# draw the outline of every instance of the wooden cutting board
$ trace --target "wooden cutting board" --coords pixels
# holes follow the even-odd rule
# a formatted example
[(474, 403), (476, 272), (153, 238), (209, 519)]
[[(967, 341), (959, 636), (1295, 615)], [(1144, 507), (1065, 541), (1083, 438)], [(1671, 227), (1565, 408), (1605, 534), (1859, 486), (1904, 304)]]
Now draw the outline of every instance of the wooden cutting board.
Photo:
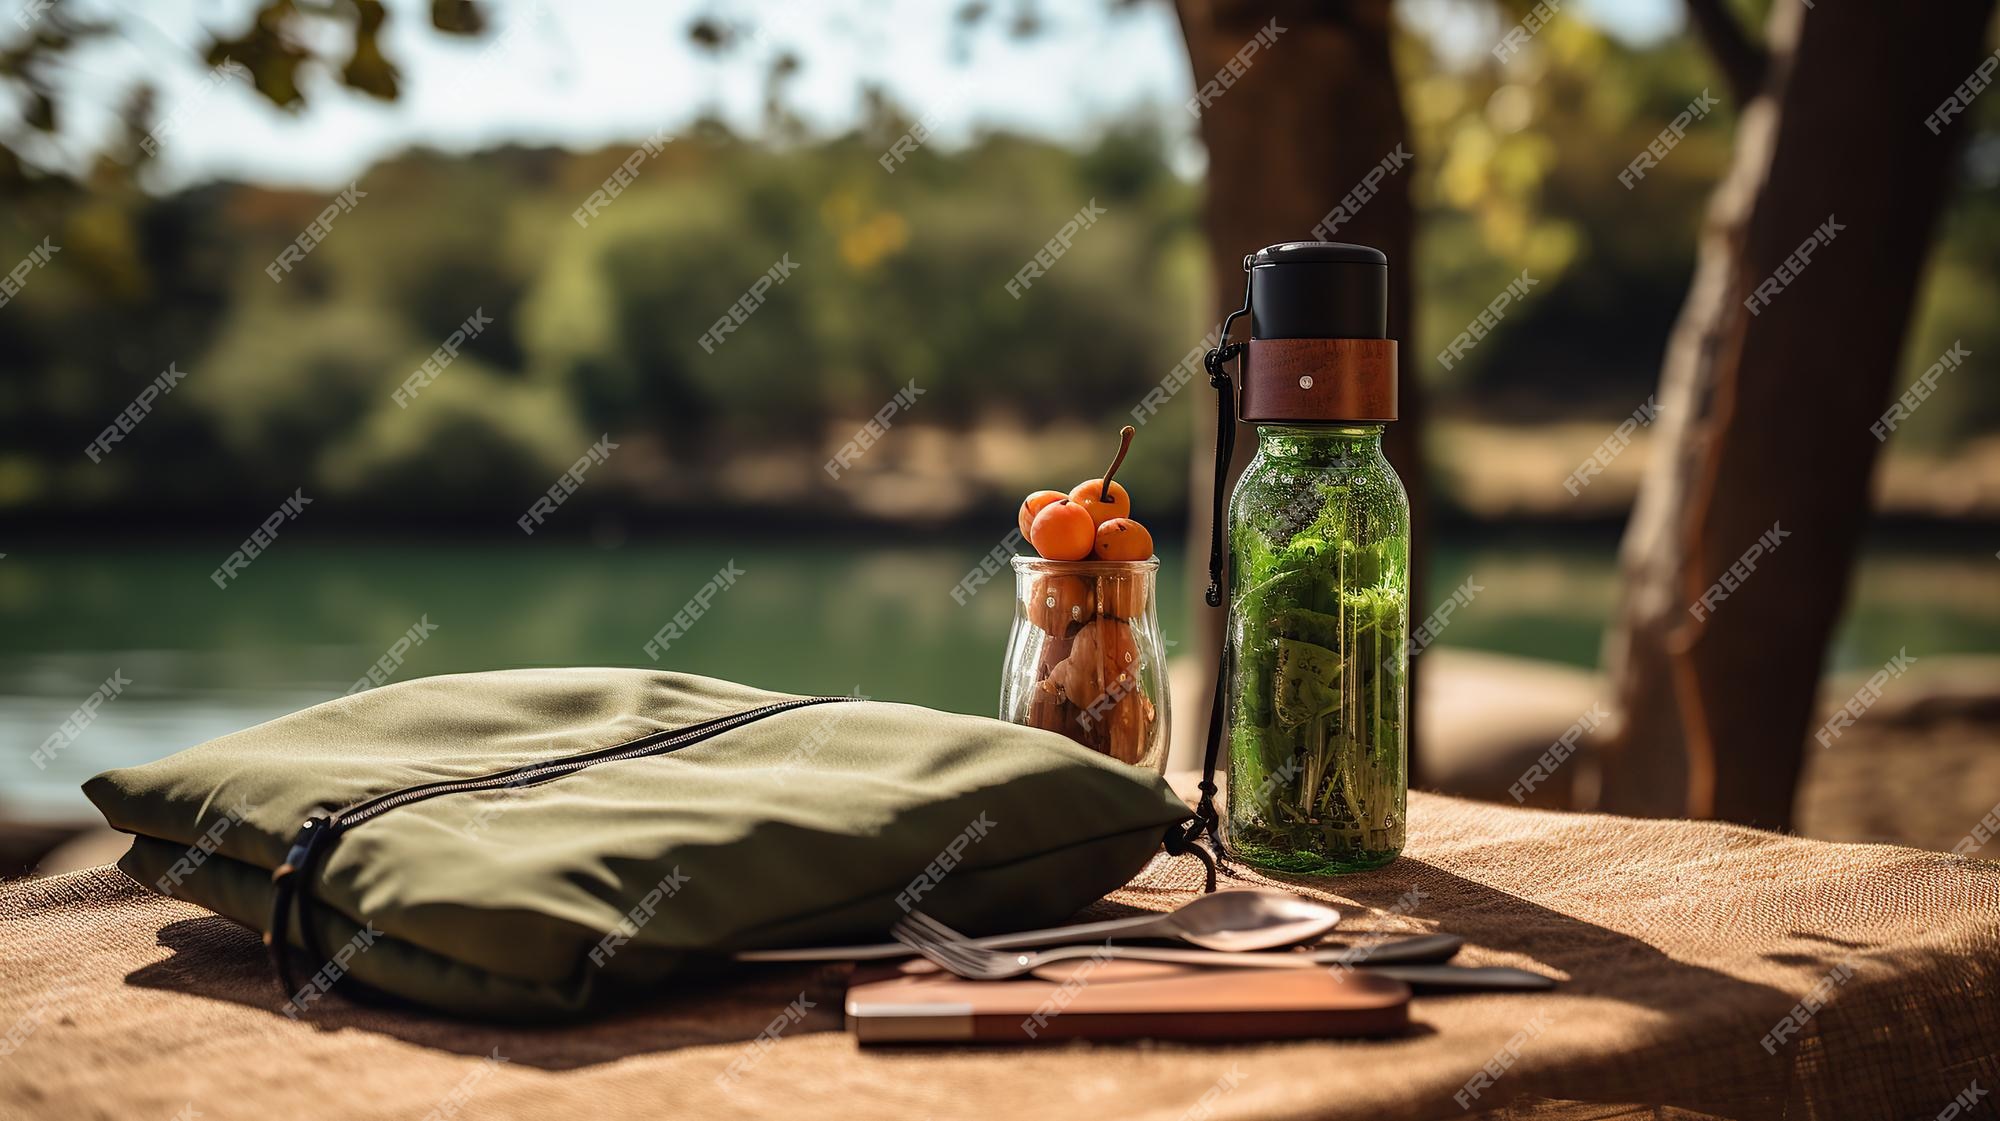
[(1260, 1040), (1388, 1035), (1407, 1030), (1410, 991), (1403, 983), (1358, 971), (1335, 972), (1324, 969), (1212, 969), (1151, 963), (1083, 960), (1054, 964), (1026, 978), (991, 982), (965, 981), (936, 970), (927, 961), (863, 967), (856, 970), (845, 1003), (848, 1028), (860, 1043), (967, 1042), (1022, 1045), (1050, 1040), (1155, 1038)]

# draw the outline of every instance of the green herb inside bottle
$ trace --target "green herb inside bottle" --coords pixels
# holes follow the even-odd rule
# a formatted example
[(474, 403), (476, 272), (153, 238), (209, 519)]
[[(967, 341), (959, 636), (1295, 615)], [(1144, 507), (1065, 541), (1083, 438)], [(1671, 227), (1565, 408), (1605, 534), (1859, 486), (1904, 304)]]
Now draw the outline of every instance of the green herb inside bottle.
[(1408, 507), (1401, 484), (1381, 453), (1379, 426), (1260, 427), (1260, 449), (1234, 491), (1230, 521), (1231, 580), (1230, 755), (1227, 831), (1230, 853), (1253, 864), (1293, 872), (1353, 871), (1382, 865), (1400, 853), (1405, 837), (1408, 583)]

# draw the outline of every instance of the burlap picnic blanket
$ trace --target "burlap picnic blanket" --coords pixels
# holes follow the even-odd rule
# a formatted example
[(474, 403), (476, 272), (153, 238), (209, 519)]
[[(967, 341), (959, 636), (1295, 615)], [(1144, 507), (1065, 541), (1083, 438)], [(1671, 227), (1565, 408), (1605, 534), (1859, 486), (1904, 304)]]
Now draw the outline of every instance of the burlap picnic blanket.
[[(109, 867), (0, 888), (0, 1115), (51, 1119), (498, 1118), (972, 1118), (1151, 1119), (1609, 1116), (1841, 1119), (1993, 1116), (2000, 1066), (2000, 863), (1894, 847), (1832, 844), (1720, 825), (1539, 812), (1413, 794), (1408, 855), (1371, 875), (1276, 880), (1240, 872), (1235, 883), (1278, 884), (1349, 908), (1348, 929), (1457, 932), (1469, 940), (1462, 963), (1514, 965), (1562, 977), (1555, 993), (1418, 997), (1410, 1034), (1393, 1039), (1223, 1045), (1140, 1043), (1017, 1048), (904, 1047), (863, 1051), (841, 1029), (841, 971), (828, 967), (773, 966), (656, 996), (625, 1014), (579, 1026), (527, 1030), (328, 999), (310, 1019), (287, 1019), (256, 934), (182, 903), (154, 896)], [(1168, 908), (1199, 888), (1196, 861), (1163, 857), (1104, 907)]]

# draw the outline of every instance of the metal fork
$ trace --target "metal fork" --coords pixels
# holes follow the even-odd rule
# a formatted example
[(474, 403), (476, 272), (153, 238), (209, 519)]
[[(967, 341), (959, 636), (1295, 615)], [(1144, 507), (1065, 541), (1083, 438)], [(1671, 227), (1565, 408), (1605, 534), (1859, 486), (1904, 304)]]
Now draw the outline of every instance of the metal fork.
[(1265, 968), (1324, 968), (1345, 964), (1432, 991), (1514, 991), (1552, 988), (1554, 982), (1545, 976), (1505, 967), (1467, 968), (1433, 964), (1395, 964), (1413, 961), (1436, 961), (1455, 952), (1462, 940), (1450, 935), (1430, 935), (1367, 947), (1315, 952), (1234, 953), (1204, 950), (1122, 946), (1107, 944), (1062, 946), (1037, 951), (988, 949), (919, 910), (892, 925), (891, 936), (943, 970), (967, 980), (1002, 980), (1022, 976), (1050, 963), (1079, 958), (1134, 960), (1210, 966)]

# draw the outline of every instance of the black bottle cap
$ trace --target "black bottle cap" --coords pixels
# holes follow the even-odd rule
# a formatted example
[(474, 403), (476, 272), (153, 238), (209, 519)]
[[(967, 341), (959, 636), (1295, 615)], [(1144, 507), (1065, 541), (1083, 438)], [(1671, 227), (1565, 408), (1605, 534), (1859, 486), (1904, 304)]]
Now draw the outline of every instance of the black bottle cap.
[(1245, 260), (1250, 273), (1251, 336), (1258, 339), (1387, 338), (1387, 257), (1377, 249), (1353, 244), (1311, 241), (1283, 243), (1263, 248)]

